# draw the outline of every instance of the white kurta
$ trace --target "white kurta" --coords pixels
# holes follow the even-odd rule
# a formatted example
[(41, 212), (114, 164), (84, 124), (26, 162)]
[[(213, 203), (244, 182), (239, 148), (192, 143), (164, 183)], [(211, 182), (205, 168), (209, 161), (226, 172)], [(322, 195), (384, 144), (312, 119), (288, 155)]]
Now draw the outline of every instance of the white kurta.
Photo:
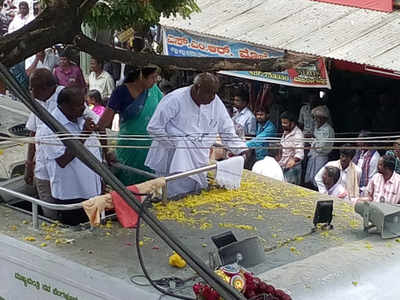
[[(224, 105), (218, 96), (209, 104), (198, 106), (192, 99), (190, 94), (191, 86), (178, 89), (166, 95), (161, 101), (148, 125), (147, 130), (149, 134), (154, 138), (145, 162), (145, 165), (154, 170), (159, 175), (166, 175), (191, 170), (208, 165), (210, 148), (216, 141), (218, 134), (223, 142), (233, 153), (238, 154), (246, 150), (247, 148), (246, 144), (236, 135), (233, 123)], [(198, 174), (189, 177), (194, 180), (201, 189), (207, 186), (206, 174)], [(193, 185), (189, 185), (180, 189), (180, 192), (192, 192)], [(185, 182), (178, 180), (171, 182), (171, 186), (176, 185), (181, 185)], [(168, 196), (173, 196), (171, 192)]]

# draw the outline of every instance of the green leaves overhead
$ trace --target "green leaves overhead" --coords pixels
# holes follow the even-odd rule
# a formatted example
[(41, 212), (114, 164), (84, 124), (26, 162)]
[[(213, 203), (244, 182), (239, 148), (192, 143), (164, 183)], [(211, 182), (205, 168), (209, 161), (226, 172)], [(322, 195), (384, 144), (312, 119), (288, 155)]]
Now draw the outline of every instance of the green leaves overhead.
[(150, 26), (158, 23), (161, 16), (165, 16), (166, 17), (180, 15), (185, 18), (194, 12), (199, 12), (200, 10), (195, 1), (196, 0), (100, 0), (85, 18), (85, 22), (94, 28), (101, 29), (115, 30), (117, 31), (126, 29), (132, 27), (138, 31), (146, 31)]

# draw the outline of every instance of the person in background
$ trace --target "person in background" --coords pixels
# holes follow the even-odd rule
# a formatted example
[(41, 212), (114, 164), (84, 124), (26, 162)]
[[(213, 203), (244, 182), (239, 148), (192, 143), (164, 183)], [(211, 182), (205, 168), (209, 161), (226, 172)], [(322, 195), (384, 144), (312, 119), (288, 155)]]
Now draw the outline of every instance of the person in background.
[(268, 152), (268, 156), (266, 156), (261, 160), (257, 161), (252, 168), (252, 172), (265, 176), (281, 181), (285, 181), (282, 169), (279, 164), (282, 154), (282, 150), (280, 144), (276, 143), (272, 143), (269, 147)]
[(286, 181), (290, 183), (298, 185), (300, 184), (302, 167), (301, 169), (301, 163), (304, 157), (304, 144), (303, 139), (304, 137), (302, 131), (297, 127), (296, 122), (296, 118), (291, 112), (287, 111), (281, 114), (281, 119), (282, 127), (284, 131), (280, 143), (282, 147), (282, 157), (279, 163), (283, 171)]
[(91, 90), (88, 92), (87, 99), (87, 103), (90, 109), (100, 117), (102, 116), (105, 110), (105, 107), (101, 104), (103, 103), (102, 100), (100, 92), (96, 90)]
[(311, 94), (307, 94), (305, 100), (304, 104), (301, 108), (299, 114), (298, 123), (298, 127), (302, 130), (305, 137), (308, 138), (312, 137), (312, 136), (314, 132), (315, 121), (311, 112), (315, 107), (321, 104), (321, 100), (316, 96), (318, 95)]
[(331, 151), (331, 147), (333, 146), (333, 141), (327, 141), (327, 139), (335, 139), (335, 133), (332, 127), (329, 125), (328, 120), (329, 117), (326, 110), (322, 109), (322, 105), (312, 110), (315, 124), (313, 135), (315, 139), (311, 144), (312, 149), (309, 151), (306, 169), (305, 178), (305, 183), (315, 188), (316, 184), (314, 178), (317, 173), (328, 161), (328, 156)]
[[(147, 129), (154, 139), (145, 162), (145, 165), (154, 170), (157, 176), (162, 176), (187, 171), (209, 165), (210, 150), (219, 135), (224, 145), (236, 155), (246, 153), (247, 149), (246, 144), (236, 135), (233, 123), (225, 107), (217, 94), (219, 87), (219, 80), (213, 73), (201, 73), (195, 77), (193, 85), (175, 90), (164, 97), (161, 101), (149, 123)], [(206, 174), (202, 173), (176, 180), (167, 183), (168, 197), (174, 197), (188, 193), (197, 192), (208, 186)]]
[(238, 87), (234, 93), (233, 104), (234, 108), (233, 113), (233, 118), (232, 116), (233, 121), (239, 124), (244, 130), (246, 136), (256, 136), (256, 119), (254, 115), (248, 107), (249, 99), (249, 93), (246, 87)]
[(101, 94), (103, 98), (110, 97), (112, 93), (115, 88), (115, 84), (114, 80), (108, 72), (104, 71), (103, 67), (104, 63), (102, 60), (91, 57), (90, 68), (91, 72), (88, 79), (88, 86), (89, 90), (98, 90)]
[(324, 168), (324, 169), (322, 177), (323, 183), (325, 187), (325, 191), (324, 193), (338, 198), (343, 199), (347, 197), (347, 192), (345, 188), (340, 182), (340, 173), (341, 173), (339, 168), (331, 166), (328, 166)]
[[(52, 196), (56, 204), (70, 204), (79, 203), (90, 198), (100, 195), (102, 186), (100, 176), (88, 167), (79, 159), (60, 141), (50, 128), (46, 127), (42, 132), (38, 139), (51, 138), (52, 145), (44, 145), (44, 152), (47, 158), (47, 169), (49, 174)], [(64, 88), (60, 93), (57, 99), (57, 107), (52, 113), (55, 119), (61, 123), (72, 135), (87, 134), (86, 138), (81, 140), (82, 143), (100, 162), (102, 158), (100, 144), (95, 134), (97, 130), (96, 121), (98, 120), (98, 116), (86, 108), (84, 90), (73, 87), (71, 88)], [(87, 216), (83, 210), (59, 211), (60, 222), (68, 224), (76, 225), (87, 220)]]
[(276, 129), (272, 122), (269, 119), (269, 109), (266, 107), (257, 109), (256, 114), (257, 123), (256, 130), (256, 137), (246, 143), (249, 148), (255, 148), (256, 157), (256, 161), (262, 160), (269, 153), (267, 148), (269, 143), (268, 143), (267, 139), (271, 138), (276, 136)]
[[(362, 173), (360, 181), (360, 190), (361, 196), (367, 196), (365, 193), (369, 182), (372, 178), (378, 171), (378, 163), (380, 156), (379, 152), (377, 150), (369, 149), (369, 148), (373, 147), (373, 143), (366, 141), (361, 141), (357, 143), (360, 148), (356, 153), (353, 159), (353, 162), (358, 165), (361, 169)], [(362, 131), (358, 137), (361, 138), (369, 138), (372, 136), (370, 132)]]
[(400, 174), (400, 139), (398, 139), (393, 142), (393, 150), (389, 150), (384, 154), (391, 156), (395, 158), (395, 172), (398, 174)]
[(29, 12), (29, 6), (27, 2), (23, 1), (21, 1), (18, 6), (19, 8), (18, 14), (14, 16), (14, 18), (9, 25), (8, 30), (9, 34), (13, 32), (18, 30), (33, 20), (35, 18)]
[(329, 162), (322, 168), (319, 171), (315, 176), (315, 181), (317, 185), (318, 189), (320, 193), (326, 193), (327, 191), (322, 178), (326, 167), (335, 167), (339, 168), (340, 172), (340, 178), (339, 183), (345, 187), (348, 194), (350, 198), (355, 198), (359, 197), (360, 191), (359, 186), (362, 170), (361, 172), (361, 168), (352, 162), (353, 156), (354, 158), (356, 151), (353, 149), (349, 149), (353, 146), (350, 144), (344, 144), (340, 150), (340, 156), (339, 160), (331, 161)]
[[(46, 157), (43, 151), (43, 145), (39, 144), (29, 144), (25, 164), (25, 170), (24, 179), (27, 184), (34, 184), (38, 193), (39, 199), (45, 202), (54, 203), (51, 193), (49, 175), (46, 167), (47, 161)], [(55, 78), (48, 69), (36, 69), (32, 74), (30, 78), (30, 88), (33, 96), (47, 111), (52, 112), (57, 106), (57, 98), (60, 92), (65, 87), (57, 86)], [(45, 124), (35, 115), (31, 113), (26, 124), (26, 128), (30, 131), (30, 135), (33, 137), (41, 135), (41, 131), (44, 130)], [(57, 217), (56, 211), (42, 207), (42, 209), (44, 216), (54, 219)]]
[(71, 52), (67, 49), (60, 53), (59, 65), (54, 69), (54, 76), (56, 77), (58, 84), (62, 85), (66, 87), (76, 87), (80, 88), (85, 89), (86, 85), (82, 72), (81, 68), (77, 65), (71, 61)]
[[(114, 90), (110, 98), (107, 106), (99, 122), (99, 129), (104, 130), (111, 127), (115, 114), (118, 113), (120, 117), (120, 126), (119, 135), (148, 135), (146, 128), (154, 112), (162, 97), (162, 93), (156, 84), (158, 76), (158, 68), (154, 66), (150, 66), (141, 68), (126, 66), (125, 71), (125, 83)], [(148, 151), (147, 149), (131, 148), (117, 148), (116, 152), (117, 160), (126, 165), (151, 172), (151, 169), (145, 167), (144, 164)], [(126, 185), (130, 185), (142, 182), (149, 178), (128, 172), (122, 171), (116, 175)], [(144, 141), (122, 139), (118, 141), (118, 145), (125, 146), (150, 146), (150, 141)]]
[(395, 159), (393, 156), (385, 155), (379, 159), (378, 166), (378, 173), (375, 174), (369, 182), (367, 189), (369, 200), (372, 201), (385, 203), (398, 204), (400, 203), (400, 175), (394, 172), (395, 168)]
[(58, 62), (59, 58), (54, 49), (50, 48), (39, 52), (35, 55), (30, 57), (25, 60), (25, 70), (28, 77), (37, 69), (40, 68), (45, 68), (53, 72), (54, 69)]
[[(4, 35), (8, 32), (8, 27), (12, 19), (5, 14), (3, 9), (1, 9), (0, 12), (0, 37)], [(6, 87), (3, 81), (0, 80), (0, 94), (6, 94)], [(0, 0), (0, 8), (3, 8), (4, 0)]]

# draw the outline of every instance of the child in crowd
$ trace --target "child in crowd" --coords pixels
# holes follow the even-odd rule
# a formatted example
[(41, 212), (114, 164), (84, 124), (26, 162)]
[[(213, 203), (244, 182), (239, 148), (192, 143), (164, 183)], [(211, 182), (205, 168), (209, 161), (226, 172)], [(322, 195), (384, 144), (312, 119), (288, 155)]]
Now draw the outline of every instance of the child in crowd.
[(89, 106), (90, 109), (94, 112), (100, 117), (101, 117), (105, 110), (105, 108), (102, 104), (102, 100), (100, 92), (96, 90), (90, 90), (88, 93), (87, 98), (87, 102)]

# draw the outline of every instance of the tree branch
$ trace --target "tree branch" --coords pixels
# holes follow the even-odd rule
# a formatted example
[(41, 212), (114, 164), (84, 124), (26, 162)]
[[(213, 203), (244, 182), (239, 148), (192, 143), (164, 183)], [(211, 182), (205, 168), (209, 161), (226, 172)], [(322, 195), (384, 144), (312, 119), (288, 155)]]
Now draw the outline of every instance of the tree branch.
[(127, 50), (116, 49), (106, 45), (100, 44), (82, 34), (78, 34), (74, 39), (74, 44), (78, 49), (98, 58), (124, 63), (136, 66), (145, 66), (151, 64), (156, 65), (165, 70), (184, 70), (203, 71), (240, 70), (253, 71), (276, 72), (283, 71), (295, 67), (300, 64), (309, 62), (317, 59), (312, 57), (308, 57), (301, 55), (288, 54), (283, 57), (277, 58), (270, 58), (263, 60), (232, 58), (198, 57), (179, 57), (139, 53), (135, 53)]

